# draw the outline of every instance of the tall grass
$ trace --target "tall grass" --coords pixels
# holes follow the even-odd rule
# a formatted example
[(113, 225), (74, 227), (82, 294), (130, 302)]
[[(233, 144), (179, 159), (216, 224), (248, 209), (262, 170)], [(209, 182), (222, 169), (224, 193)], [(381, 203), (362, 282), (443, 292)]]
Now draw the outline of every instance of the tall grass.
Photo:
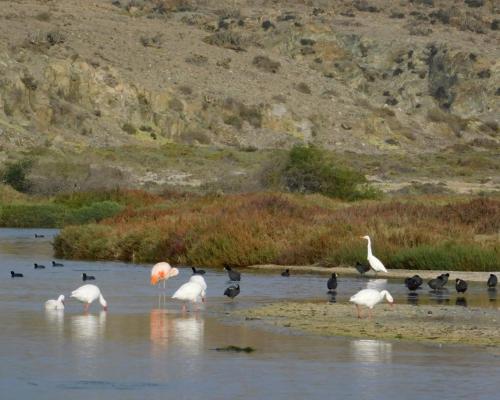
[(256, 194), (178, 198), (153, 203), (149, 206), (140, 208), (129, 207), (117, 215), (98, 224), (70, 227), (63, 229), (55, 241), (55, 250), (59, 257), (91, 259), (117, 259), (140, 262), (153, 262), (164, 259), (176, 264), (219, 266), (225, 263), (241, 266), (268, 263), (305, 265), (324, 261), (334, 265), (350, 264), (366, 258), (366, 242), (358, 237), (368, 234), (372, 237), (375, 254), (390, 268), (454, 269), (463, 270), (499, 270), (500, 250), (498, 235), (500, 228), (500, 199), (477, 198), (472, 200), (419, 198), (404, 201), (370, 201), (348, 203), (318, 195), (307, 195), (256, 193)]

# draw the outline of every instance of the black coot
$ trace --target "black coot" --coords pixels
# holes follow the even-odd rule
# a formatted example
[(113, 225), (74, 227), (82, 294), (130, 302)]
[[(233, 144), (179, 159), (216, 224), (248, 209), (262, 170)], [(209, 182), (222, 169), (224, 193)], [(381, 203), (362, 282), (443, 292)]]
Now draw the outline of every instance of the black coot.
[(240, 292), (240, 287), (237, 283), (236, 285), (232, 285), (225, 289), (227, 290), (224, 291), (224, 295), (232, 299), (234, 299)]
[(201, 269), (196, 269), (195, 267), (191, 267), (192, 271), (193, 271), (193, 275), (203, 275), (207, 272), (205, 270)]
[(336, 273), (332, 273), (331, 277), (328, 279), (327, 284), (327, 288), (331, 291), (335, 290), (337, 287), (337, 275)]
[(93, 276), (88, 275), (85, 273), (83, 273), (82, 276), (82, 280), (84, 281), (91, 280), (95, 280), (95, 277)]

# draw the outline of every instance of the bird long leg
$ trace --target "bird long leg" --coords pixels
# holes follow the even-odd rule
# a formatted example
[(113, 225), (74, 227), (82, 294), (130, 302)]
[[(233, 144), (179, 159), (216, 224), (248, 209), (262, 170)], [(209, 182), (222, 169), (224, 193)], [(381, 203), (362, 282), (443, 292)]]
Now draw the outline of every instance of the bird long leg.
[(373, 309), (369, 308), (369, 318), (371, 321), (372, 317), (372, 310)]
[(85, 303), (84, 306), (84, 312), (87, 313), (89, 309), (90, 303)]
[(165, 284), (166, 286), (165, 280), (163, 280), (163, 289), (165, 289)]
[(361, 314), (361, 310), (359, 305), (356, 305), (357, 313), (357, 318), (360, 319), (362, 318)]
[(187, 304), (183, 303), (182, 308), (182, 313), (186, 313), (186, 305)]

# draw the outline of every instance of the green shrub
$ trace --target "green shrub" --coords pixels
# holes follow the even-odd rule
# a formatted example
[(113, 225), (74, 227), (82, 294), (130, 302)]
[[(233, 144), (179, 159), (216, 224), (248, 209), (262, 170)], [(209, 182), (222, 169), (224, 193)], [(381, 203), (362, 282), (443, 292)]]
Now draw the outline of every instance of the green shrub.
[(28, 180), (27, 176), (31, 169), (32, 165), (32, 160), (20, 160), (12, 163), (8, 163), (5, 168), (2, 174), (2, 182), (9, 185), (19, 192), (28, 192), (31, 186), (31, 182)]
[(364, 175), (351, 169), (337, 166), (327, 155), (325, 151), (312, 145), (307, 146), (297, 145), (290, 150), (289, 158), (283, 172), (283, 177), (284, 183), (288, 190), (293, 192), (308, 193), (320, 193), (330, 197), (335, 197), (347, 200), (353, 200), (370, 198), (374, 198), (378, 196), (378, 192), (373, 188), (369, 186)]

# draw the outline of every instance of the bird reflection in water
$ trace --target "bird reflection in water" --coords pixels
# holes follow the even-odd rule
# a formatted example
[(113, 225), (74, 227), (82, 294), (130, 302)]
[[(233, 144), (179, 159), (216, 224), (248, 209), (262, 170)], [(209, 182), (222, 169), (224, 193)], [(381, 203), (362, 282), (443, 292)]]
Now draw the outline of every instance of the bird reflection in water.
[(99, 348), (105, 333), (106, 325), (107, 312), (101, 311), (99, 315), (89, 314), (85, 314), (71, 317), (71, 334), (72, 340), (75, 344), (75, 349), (78, 355), (78, 367), (87, 371), (94, 368), (94, 363), (99, 357), (100, 352)]
[(392, 362), (392, 343), (375, 340), (354, 340), (350, 342), (350, 349), (354, 360), (364, 364), (371, 364), (388, 363)]
[(199, 316), (194, 314), (190, 315), (182, 315), (170, 313), (163, 309), (152, 309), (150, 313), (150, 338), (153, 345), (153, 352), (156, 353), (160, 350), (164, 350), (173, 345), (181, 348), (185, 351), (191, 354), (199, 354), (203, 349), (204, 319)]
[(330, 290), (328, 293), (329, 299), (329, 303), (335, 303), (337, 302), (336, 298), (337, 296), (337, 292), (334, 290)]
[(380, 291), (386, 289), (387, 289), (387, 285), (388, 281), (387, 279), (371, 279), (367, 282), (366, 287), (368, 289), (374, 289)]
[(467, 301), (465, 297), (457, 297), (456, 300), (455, 305), (460, 306), (467, 307)]
[(448, 304), (450, 301), (448, 288), (443, 288), (438, 290), (433, 290), (429, 292), (430, 298), (430, 299), (434, 301), (438, 304)]
[(494, 287), (490, 288), (488, 288), (488, 297), (490, 302), (496, 302), (497, 298), (497, 289)]
[(407, 303), (411, 305), (418, 305), (419, 297), (418, 293), (414, 292), (409, 292), (407, 295)]
[(55, 336), (59, 337), (63, 335), (64, 331), (64, 310), (49, 309), (45, 309), (45, 319), (47, 323), (49, 331), (51, 334), (51, 336)]

